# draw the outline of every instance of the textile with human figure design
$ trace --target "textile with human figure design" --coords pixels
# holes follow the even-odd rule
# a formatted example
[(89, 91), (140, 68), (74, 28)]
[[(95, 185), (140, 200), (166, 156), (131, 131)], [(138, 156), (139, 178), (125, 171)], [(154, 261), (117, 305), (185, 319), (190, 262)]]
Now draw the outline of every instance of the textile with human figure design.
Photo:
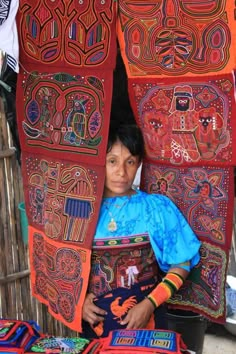
[(130, 236), (112, 236), (94, 240), (93, 243), (90, 278), (88, 290), (97, 296), (103, 295), (110, 291), (120, 287), (129, 288), (136, 283), (140, 283), (147, 280), (151, 279), (153, 283), (161, 281), (161, 276), (158, 280), (159, 270), (155, 256), (150, 244), (149, 236), (143, 233)]
[(51, 314), (72, 329), (81, 332), (81, 309), (87, 289), (90, 266), (91, 247), (96, 226), (99, 209), (103, 191), (104, 177), (104, 166), (93, 166), (67, 160), (57, 159), (44, 155), (22, 152), (22, 168), (26, 210), (29, 224), (29, 237), (31, 272), (32, 294), (42, 302), (47, 305)]
[(18, 115), (18, 124), (21, 141), (21, 146), (23, 150), (30, 151), (34, 150), (35, 153), (47, 153), (48, 155), (57, 157), (61, 153), (66, 154), (67, 159), (83, 161), (87, 163), (98, 164), (104, 164), (106, 151), (106, 143), (109, 126), (109, 121), (112, 90), (112, 71), (95, 72), (78, 70), (77, 73), (66, 72), (62, 71), (58, 72), (55, 69), (48, 72), (33, 70), (29, 73), (24, 72), (19, 74), (17, 92), (17, 111), (22, 113)]
[(200, 263), (193, 268), (190, 275), (184, 285), (174, 296), (169, 302), (173, 306), (200, 312), (211, 320), (215, 322), (223, 323), (225, 319), (225, 284), (226, 280), (228, 259), (232, 236), (234, 197), (234, 184), (233, 167), (215, 167), (211, 166), (193, 167), (178, 167), (163, 165), (159, 166), (146, 162), (143, 167), (142, 184), (143, 188), (148, 192), (166, 195), (178, 206), (190, 224), (193, 230), (202, 242)]
[(50, 158), (46, 155), (34, 154), (23, 152), (22, 167), (24, 189), (27, 213), (29, 224), (35, 228), (44, 232), (47, 238), (64, 242), (67, 244), (71, 242), (86, 247), (91, 248), (92, 242), (97, 220), (97, 214), (96, 210), (99, 210), (100, 202), (103, 192), (104, 176), (105, 172), (103, 166), (93, 166), (61, 159)]
[(234, 93), (235, 87), (233, 74), (226, 75), (210, 76), (202, 78), (181, 78), (181, 80), (176, 78), (161, 79), (155, 78), (129, 78), (129, 94), (133, 111), (137, 121), (143, 132), (146, 146), (146, 151), (148, 158), (157, 162), (170, 163), (174, 165), (193, 164), (203, 164), (236, 165), (236, 151), (233, 142), (236, 138), (236, 124), (234, 119), (236, 108)]
[(72, 68), (77, 69), (83, 67), (99, 69), (108, 68), (112, 69), (115, 67), (116, 53), (116, 2), (112, 0), (85, 0), (81, 1), (71, 0), (67, 1), (61, 0), (54, 1), (40, 0), (20, 0), (20, 5), (18, 15), (18, 28), (21, 51), (20, 60), (26, 68), (29, 63), (36, 65), (45, 65), (48, 67)]
[(236, 5), (233, 0), (218, 0), (206, 1), (202, 0), (193, 2), (189, 0), (138, 1), (120, 0), (118, 15), (118, 37), (121, 49), (121, 53), (125, 64), (128, 77), (151, 76), (165, 75), (169, 76), (192, 75), (205, 75), (209, 73), (229, 73), (235, 68), (235, 23), (234, 14)]

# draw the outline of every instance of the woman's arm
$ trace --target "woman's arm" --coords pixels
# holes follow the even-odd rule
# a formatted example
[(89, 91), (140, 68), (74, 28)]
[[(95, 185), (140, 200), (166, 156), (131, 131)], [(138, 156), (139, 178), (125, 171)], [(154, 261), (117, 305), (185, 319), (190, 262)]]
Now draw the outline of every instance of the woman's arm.
[[(183, 264), (172, 266), (166, 275), (163, 279), (149, 295), (142, 301), (129, 310), (128, 314), (125, 318), (121, 323), (123, 325), (127, 325), (126, 329), (145, 328), (149, 321), (151, 316), (156, 308), (169, 299), (181, 286), (188, 275), (189, 271), (183, 268)], [(186, 267), (186, 263), (184, 263), (184, 267)]]
[(159, 306), (163, 303), (167, 301), (177, 290), (179, 290), (182, 285), (184, 281), (187, 277), (189, 273), (189, 270), (185, 270), (186, 266), (185, 265), (184, 269), (182, 265), (176, 265), (173, 267), (171, 267), (166, 275), (163, 279), (161, 283), (159, 283), (156, 287), (147, 297), (147, 298), (153, 305), (154, 309)]

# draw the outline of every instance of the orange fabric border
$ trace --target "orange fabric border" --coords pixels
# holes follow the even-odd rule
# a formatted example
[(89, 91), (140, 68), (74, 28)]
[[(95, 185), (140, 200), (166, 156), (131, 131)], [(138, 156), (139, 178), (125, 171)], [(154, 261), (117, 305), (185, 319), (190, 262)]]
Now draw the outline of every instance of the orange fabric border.
[[(47, 305), (50, 313), (57, 319), (73, 330), (81, 332), (82, 328), (81, 322), (82, 316), (82, 308), (86, 293), (90, 268), (90, 261), (91, 251), (77, 246), (71, 245), (67, 246), (57, 241), (49, 240), (44, 233), (29, 225), (29, 248), (31, 276), (32, 293), (38, 300)], [(54, 253), (57, 258), (57, 262), (51, 257)], [(48, 305), (53, 301), (54, 309)], [(80, 283), (84, 286), (79, 287)], [(74, 283), (77, 281), (78, 285)], [(52, 278), (52, 272), (54, 276)]]

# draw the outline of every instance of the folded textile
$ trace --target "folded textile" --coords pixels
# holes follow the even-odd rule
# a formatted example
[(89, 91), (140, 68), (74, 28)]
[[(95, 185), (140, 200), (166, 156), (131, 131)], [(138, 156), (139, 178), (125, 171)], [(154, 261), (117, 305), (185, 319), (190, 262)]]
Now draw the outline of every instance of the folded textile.
[(108, 353), (113, 354), (127, 354), (132, 353), (153, 354), (151, 353), (180, 354), (182, 349), (187, 349), (181, 337), (181, 335), (175, 332), (167, 330), (152, 330), (138, 329), (136, 330), (115, 330), (110, 332), (108, 336), (104, 341), (101, 349), (100, 350), (100, 354), (104, 354)]
[(38, 339), (25, 353), (29, 354), (30, 353), (48, 353), (46, 354), (55, 353), (65, 353), (69, 354), (76, 353), (83, 353), (85, 348), (87, 347), (90, 342), (90, 340), (84, 338), (76, 337), (62, 337), (46, 336), (46, 337)]
[[(134, 304), (138, 303), (144, 299), (156, 285), (154, 278), (152, 279), (143, 281), (137, 284), (135, 284), (129, 288), (119, 287), (102, 295), (101, 295), (94, 299), (94, 304), (98, 307), (106, 311), (106, 316), (104, 317), (104, 321), (100, 322), (95, 326), (90, 328), (90, 326), (87, 322), (83, 322), (83, 329), (89, 339), (90, 333), (93, 339), (95, 334), (100, 337), (104, 337), (108, 336), (110, 331), (117, 329), (125, 329), (126, 325), (122, 325), (120, 322), (124, 319), (127, 314), (128, 309), (134, 306)], [(165, 329), (167, 328), (166, 317), (166, 307), (162, 305), (157, 307), (150, 319), (148, 324), (146, 328), (151, 329), (158, 328)]]
[(32, 321), (8, 320), (10, 319), (0, 319), (0, 352), (6, 348), (22, 348), (26, 350), (39, 338), (44, 335), (39, 332), (40, 328), (36, 322)]
[(5, 354), (11, 353), (12, 354), (24, 354), (25, 352), (23, 348), (19, 348), (11, 347), (13, 348), (5, 347), (0, 347), (0, 353)]

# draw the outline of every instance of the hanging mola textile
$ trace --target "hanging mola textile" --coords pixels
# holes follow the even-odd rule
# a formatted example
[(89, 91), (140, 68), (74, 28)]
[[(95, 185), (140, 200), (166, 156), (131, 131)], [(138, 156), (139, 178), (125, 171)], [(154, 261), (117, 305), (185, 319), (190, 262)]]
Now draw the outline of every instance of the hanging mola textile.
[(20, 71), (17, 85), (17, 105), (19, 132), (22, 151), (22, 162), (23, 180), (26, 208), (29, 224), (29, 241), (32, 293), (35, 297), (48, 306), (49, 312), (57, 319), (75, 331), (81, 331), (81, 312), (87, 288), (90, 265), (91, 248), (103, 191), (105, 171), (105, 160), (112, 94), (112, 81), (116, 58), (116, 4), (113, 0), (99, 1), (94, 0), (74, 1), (21, 0), (17, 19), (20, 44)]
[(205, 316), (215, 322), (223, 323), (225, 319), (225, 286), (230, 247), (232, 237), (234, 190), (233, 169), (236, 163), (236, 151), (233, 142), (236, 138), (235, 106), (235, 47), (236, 25), (234, 16), (236, 8), (234, 0), (206, 1), (201, 0), (194, 2), (187, 0), (147, 1), (119, 0), (118, 35), (120, 47), (128, 78), (129, 97), (136, 121), (143, 131), (147, 155), (143, 166), (141, 183), (143, 188), (150, 193), (160, 193), (168, 196), (177, 204), (202, 242), (200, 263), (193, 269), (181, 290), (174, 295), (169, 302), (170, 307), (192, 310)]

